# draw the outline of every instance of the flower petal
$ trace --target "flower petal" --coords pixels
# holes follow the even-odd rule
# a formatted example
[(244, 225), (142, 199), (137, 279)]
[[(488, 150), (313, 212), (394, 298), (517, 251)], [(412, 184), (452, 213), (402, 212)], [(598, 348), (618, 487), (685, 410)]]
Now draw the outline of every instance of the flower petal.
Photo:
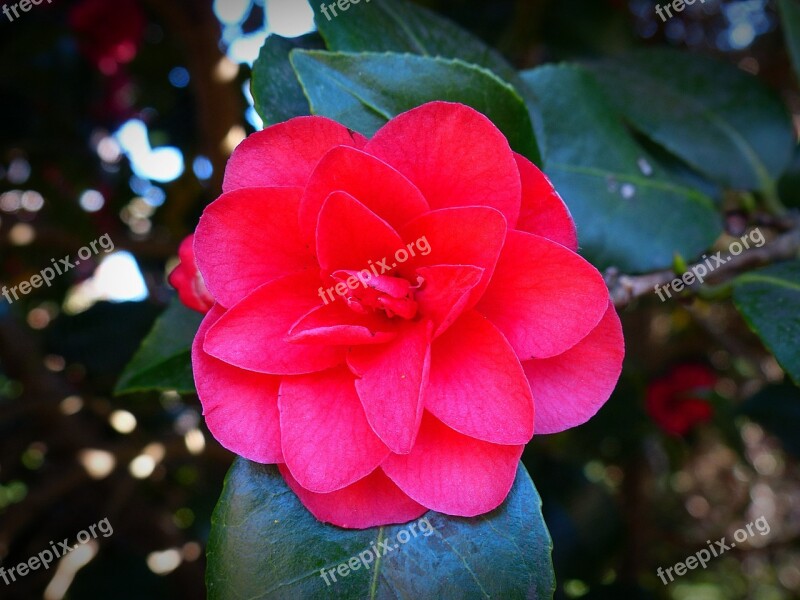
[(415, 296), (415, 300), (418, 304), (419, 313), (434, 323), (434, 338), (447, 329), (464, 311), (471, 296), (472, 291), (482, 279), (484, 269), (470, 265), (436, 265), (428, 267), (422, 267), (417, 270), (418, 275), (424, 279), (424, 286)]
[(178, 250), (179, 263), (171, 272), (168, 277), (169, 284), (177, 290), (180, 301), (187, 307), (204, 314), (208, 312), (214, 303), (214, 299), (209, 292), (197, 267), (193, 248), (194, 234), (190, 234), (182, 241)]
[(291, 328), (288, 335), (288, 340), (294, 342), (339, 345), (382, 344), (396, 337), (396, 326), (378, 312), (370, 312), (366, 314), (358, 314), (348, 308), (343, 300), (340, 298), (335, 301), (315, 308), (298, 320)]
[(245, 188), (224, 194), (206, 208), (197, 227), (195, 246), (197, 261), (207, 287), (218, 301), (225, 306), (231, 307), (263, 283), (306, 269), (317, 268), (313, 253), (300, 239), (296, 219), (302, 190), (298, 188)]
[(580, 342), (562, 354), (549, 358), (526, 361), (522, 363), (532, 389), (536, 408), (535, 434), (556, 433), (586, 422), (599, 410), (613, 392), (621, 372), (624, 353), (624, 341), (621, 324), (613, 305), (609, 302), (607, 310), (599, 324)]
[(306, 188), (300, 205), (299, 216), (300, 228), (305, 239), (313, 239), (319, 212), (326, 198), (334, 191), (342, 191), (351, 195), (396, 229), (413, 218), (429, 210), (429, 206), (419, 190), (404, 176), (386, 163), (353, 147), (339, 146), (327, 153), (316, 167)]
[(368, 268), (373, 262), (380, 261), (385, 257), (391, 257), (397, 249), (404, 247), (401, 238), (392, 227), (356, 199), (344, 192), (333, 192), (326, 200), (320, 212), (317, 228), (316, 243), (319, 264), (323, 272), (329, 273), (338, 269), (359, 271)]
[(397, 116), (377, 131), (364, 150), (376, 156), (400, 171), (420, 190), (432, 209), (459, 206), (490, 206), (500, 211), (506, 218), (511, 228), (515, 225), (519, 214), (521, 199), (521, 186), (519, 173), (507, 140), (487, 117), (466, 105), (443, 102), (431, 102)]
[(531, 162), (527, 158), (515, 153), (515, 157), (520, 173), (522, 185), (522, 201), (520, 215), (515, 229), (541, 236), (561, 244), (573, 251), (577, 251), (578, 242), (575, 224), (567, 207), (546, 176)]
[(343, 528), (360, 529), (385, 525), (404, 523), (422, 516), (428, 509), (412, 500), (404, 493), (379, 469), (362, 479), (347, 487), (328, 494), (321, 494), (308, 491), (297, 483), (285, 465), (279, 465), (280, 471), (289, 486), (295, 493), (306, 508), (320, 521), (330, 523)]
[(206, 333), (225, 311), (219, 305), (215, 305), (203, 320), (194, 340), (192, 348), (192, 363), (196, 389), (202, 405), (206, 423), (210, 431), (223, 447), (252, 461), (264, 463), (279, 463), (284, 461), (281, 449), (278, 404), (278, 392), (280, 377), (251, 372), (236, 368), (208, 355), (201, 347)]
[(501, 333), (484, 317), (474, 310), (461, 316), (432, 346), (429, 382), (424, 396), (425, 408), (449, 427), (468, 436), (497, 444), (525, 444), (532, 438), (534, 430), (534, 405), (530, 387), (517, 357)]
[(402, 454), (410, 451), (414, 444), (422, 414), (422, 401), (429, 371), (431, 325), (425, 321), (406, 326), (393, 341), (378, 347), (356, 347), (351, 349), (347, 357), (348, 366), (357, 377), (356, 387), (369, 423), (380, 438), (393, 452)]
[(344, 362), (344, 348), (337, 346), (324, 346), (290, 343), (286, 338), (291, 327), (299, 318), (317, 305), (319, 280), (315, 274), (305, 272), (284, 277), (263, 285), (230, 309), (211, 327), (204, 341), (204, 351), (221, 360), (247, 370), (281, 375), (310, 373), (323, 370)]
[(333, 147), (343, 145), (362, 147), (366, 141), (362, 136), (327, 118), (316, 116), (306, 116), (291, 119), (252, 134), (239, 144), (229, 159), (224, 175), (223, 193), (246, 187), (304, 187), (320, 159)]
[(494, 209), (486, 207), (472, 206), (466, 207), (449, 208), (432, 211), (415, 219), (401, 229), (401, 237), (406, 241), (426, 239), (426, 247), (430, 249), (427, 255), (417, 254), (408, 264), (399, 266), (398, 271), (411, 280), (416, 269), (420, 267), (448, 264), (453, 265), (472, 265), (483, 269), (484, 273), (480, 283), (473, 288), (467, 307), (473, 306), (484, 292), (490, 280), (505, 240), (507, 227), (503, 216)]
[(454, 431), (426, 412), (423, 417), (416, 443), (411, 453), (407, 455), (390, 455), (380, 467), (411, 498), (433, 510), (451, 515), (470, 517), (488, 512), (501, 504), (513, 485), (519, 460), (524, 446), (498, 445), (474, 439)]
[(599, 272), (583, 258), (561, 245), (536, 235), (515, 231), (510, 231), (490, 284), (476, 309), (490, 319), (506, 337), (520, 359), (544, 358), (560, 354), (585, 337), (598, 323), (606, 311), (609, 297), (605, 283)]
[(389, 450), (370, 428), (355, 389), (353, 375), (343, 367), (310, 375), (282, 378), (278, 402), (280, 413), (281, 441), (286, 464), (292, 475), (302, 487), (312, 492), (327, 493), (346, 487), (371, 473), (389, 455)]

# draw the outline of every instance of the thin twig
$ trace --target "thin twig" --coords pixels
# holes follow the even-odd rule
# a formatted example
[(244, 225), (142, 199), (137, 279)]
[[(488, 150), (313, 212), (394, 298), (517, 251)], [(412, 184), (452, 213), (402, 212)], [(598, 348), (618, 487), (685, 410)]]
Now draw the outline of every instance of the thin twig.
[[(727, 256), (728, 260), (710, 272), (704, 260), (687, 267), (687, 272), (699, 267), (709, 272), (706, 282), (716, 284), (728, 282), (741, 273), (779, 261), (796, 258), (800, 252), (800, 221), (796, 221), (793, 228), (761, 247), (752, 247), (738, 256)], [(612, 300), (617, 308), (623, 308), (636, 299), (654, 293), (656, 288), (667, 285), (679, 276), (674, 270), (666, 270), (640, 275), (631, 275), (621, 274), (615, 269), (611, 268), (606, 271), (604, 275)], [(696, 294), (703, 284), (697, 282), (685, 287), (687, 294)]]

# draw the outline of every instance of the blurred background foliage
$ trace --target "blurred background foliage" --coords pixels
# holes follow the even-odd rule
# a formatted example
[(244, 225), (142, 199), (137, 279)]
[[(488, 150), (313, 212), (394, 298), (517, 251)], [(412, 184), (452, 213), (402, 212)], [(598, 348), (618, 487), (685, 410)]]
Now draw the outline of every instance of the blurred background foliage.
[[(204, 551), (212, 512), (232, 457), (206, 432), (196, 397), (171, 391), (112, 394), (123, 368), (174, 294), (165, 281), (181, 239), (192, 230), (204, 206), (218, 195), (226, 158), (247, 133), (263, 127), (249, 91), (252, 65), (270, 32), (291, 38), (313, 30), (312, 9), (298, 0), (55, 0), (35, 7), (12, 22), (0, 16), (0, 284), (13, 286), (107, 232), (116, 246), (12, 304), (0, 301), (0, 562), (12, 566), (107, 516), (115, 533), (92, 544), (91, 558), (70, 555), (51, 571), (37, 571), (0, 590), (2, 598), (198, 598), (204, 595)], [(545, 519), (553, 537), (558, 598), (784, 599), (800, 597), (800, 393), (732, 306), (698, 298), (661, 303), (650, 293), (623, 312), (628, 358), (618, 390), (597, 417), (585, 426), (557, 436), (534, 438), (523, 458), (543, 498)], [(706, 0), (663, 24), (648, 0), (444, 0), (420, 2), (497, 47), (519, 70), (564, 60), (594, 61), (639, 47), (662, 46), (718, 58), (758, 78), (782, 98), (798, 127), (800, 99), (775, 2)], [(656, 568), (669, 566), (762, 515), (772, 530), (666, 587), (656, 577)], [(800, 152), (779, 183), (780, 196), (789, 206), (800, 206)], [(730, 198), (695, 173), (695, 185), (721, 205), (729, 233), (736, 234), (741, 214), (726, 210)]]

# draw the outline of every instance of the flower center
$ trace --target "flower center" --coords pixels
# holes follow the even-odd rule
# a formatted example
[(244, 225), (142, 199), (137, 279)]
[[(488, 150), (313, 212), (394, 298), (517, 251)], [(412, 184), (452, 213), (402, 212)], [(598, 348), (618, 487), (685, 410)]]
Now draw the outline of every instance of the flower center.
[(417, 304), (414, 299), (414, 294), (421, 284), (421, 278), (414, 287), (406, 279), (384, 275), (374, 275), (365, 270), (360, 271), (340, 270), (332, 273), (331, 277), (338, 282), (343, 283), (346, 287), (343, 298), (351, 310), (360, 314), (382, 310), (390, 318), (396, 316), (406, 319), (411, 319), (417, 314)]

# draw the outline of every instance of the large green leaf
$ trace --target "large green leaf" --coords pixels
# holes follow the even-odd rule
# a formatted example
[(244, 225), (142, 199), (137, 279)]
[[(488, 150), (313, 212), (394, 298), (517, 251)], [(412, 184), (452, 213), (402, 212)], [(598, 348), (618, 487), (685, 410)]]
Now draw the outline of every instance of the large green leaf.
[(568, 205), (577, 224), (582, 251), (593, 263), (602, 268), (613, 266), (632, 272), (642, 272), (671, 266), (676, 252), (686, 257), (696, 256), (711, 245), (721, 230), (720, 220), (709, 197), (676, 181), (631, 135), (608, 103), (591, 75), (579, 65), (544, 66), (521, 74), (535, 96), (531, 103), (537, 110), (537, 135), (543, 155), (544, 169)]
[(488, 70), (456, 60), (425, 57), (408, 54), (378, 53), (341, 53), (295, 50), (291, 54), (291, 60), (309, 99), (313, 113), (329, 117), (369, 137), (393, 116), (430, 101), (439, 100), (464, 103), (488, 116), (506, 136), (514, 150), (534, 159), (538, 156), (531, 123), (524, 101), (512, 86), (504, 82)]
[(650, 49), (635, 52), (620, 58), (606, 60), (589, 66), (613, 107), (629, 121), (631, 125), (684, 160), (700, 172), (728, 187), (762, 191), (774, 195), (775, 182), (787, 165), (793, 148), (793, 137), (790, 119), (779, 98), (768, 90), (756, 79), (731, 66), (701, 56), (665, 49)]
[(781, 17), (781, 22), (786, 43), (797, 77), (800, 79), (800, 2), (797, 0), (778, 0), (778, 5)]
[[(540, 498), (524, 467), (520, 465), (513, 488), (501, 507), (483, 516), (467, 519), (429, 512), (422, 522), (361, 530), (348, 530), (316, 521), (285, 484), (276, 467), (236, 459), (226, 478), (224, 489), (212, 520), (212, 528), (208, 548), (207, 584), (209, 600), (257, 598), (282, 599), (330, 598), (362, 600), (369, 598), (413, 598), (418, 600), (460, 598), (551, 599), (555, 585), (551, 557), (552, 543), (542, 517)], [(336, 581), (328, 574), (326, 583), (320, 569), (333, 569), (370, 550), (388, 541), (389, 550), (366, 569), (361, 563), (345, 576), (335, 573)]]
[(327, 18), (314, 1), (315, 21), (330, 50), (350, 52), (393, 52), (456, 58), (490, 69), (510, 83), (514, 83), (517, 76), (515, 71), (499, 53), (478, 38), (449, 21), (430, 11), (405, 0), (361, 0), (361, 3), (349, 7), (346, 12), (339, 12), (334, 18), (329, 10)]
[(752, 329), (756, 332), (784, 369), (796, 383), (800, 385), (800, 260), (777, 264), (738, 276), (734, 282), (734, 302)]
[(175, 298), (164, 313), (157, 319), (152, 329), (118, 380), (115, 390), (116, 394), (153, 390), (175, 390), (181, 393), (194, 393), (194, 385), (192, 373), (190, 351), (192, 341), (202, 319), (202, 315), (185, 307)]
[(311, 34), (289, 39), (272, 34), (267, 38), (253, 66), (251, 82), (251, 89), (256, 110), (267, 126), (298, 116), (311, 114), (308, 101), (289, 61), (289, 52), (295, 48), (314, 49), (322, 49), (324, 46), (318, 34)]

